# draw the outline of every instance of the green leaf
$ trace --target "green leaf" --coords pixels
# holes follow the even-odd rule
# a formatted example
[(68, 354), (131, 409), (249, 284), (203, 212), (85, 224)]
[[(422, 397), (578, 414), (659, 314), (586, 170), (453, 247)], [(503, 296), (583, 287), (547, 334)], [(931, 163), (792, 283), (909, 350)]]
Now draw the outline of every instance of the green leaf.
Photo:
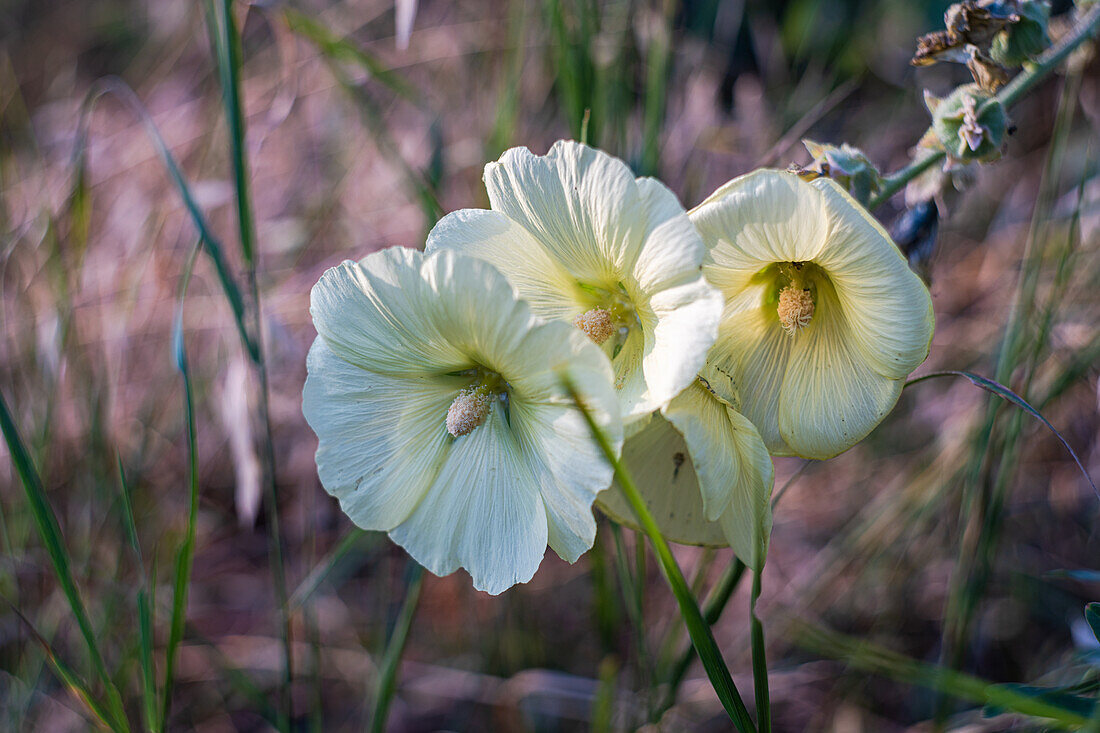
[[(1097, 704), (1095, 700), (1068, 692), (1063, 688), (1050, 688), (1011, 683), (996, 686), (1024, 696), (1033, 698), (1064, 709), (1069, 712), (1085, 717), (1092, 716)], [(1009, 710), (1002, 705), (990, 703), (983, 708), (983, 717), (993, 717), (1004, 713)]]

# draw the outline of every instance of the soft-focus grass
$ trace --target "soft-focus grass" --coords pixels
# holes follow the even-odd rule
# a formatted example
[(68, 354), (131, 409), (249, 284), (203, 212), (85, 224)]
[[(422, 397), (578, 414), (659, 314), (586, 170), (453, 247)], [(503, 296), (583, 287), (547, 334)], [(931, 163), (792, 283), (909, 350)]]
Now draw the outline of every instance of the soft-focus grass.
[[(964, 78), (960, 68), (911, 72), (906, 63), (914, 36), (939, 25), (944, 3), (515, 0), (507, 3), (421, 3), (409, 52), (394, 50), (392, 3), (377, 0), (257, 6), (94, 0), (76, 24), (67, 6), (15, 1), (0, 19), (0, 381), (9, 446), (0, 465), (0, 591), (11, 605), (0, 611), (0, 701), (6, 729), (84, 730), (94, 719), (111, 728), (171, 729), (362, 729), (387, 688), (391, 729), (525, 730), (622, 729), (660, 718), (668, 730), (722, 728), (725, 716), (692, 653), (670, 595), (637, 537), (601, 524), (597, 547), (572, 569), (550, 556), (533, 582), (493, 600), (472, 592), (465, 577), (414, 579), (405, 556), (382, 537), (353, 530), (316, 483), (312, 438), (299, 413), (311, 286), (325, 266), (392, 244), (416, 245), (443, 211), (485, 204), (479, 168), (512, 144), (543, 151), (555, 138), (581, 135), (663, 180), (689, 205), (761, 160), (806, 162), (795, 135), (860, 145), (885, 168), (896, 169), (926, 124), (919, 88), (943, 92)], [(859, 448), (824, 465), (779, 461), (779, 481), (798, 476), (781, 502), (757, 611), (766, 628), (774, 730), (898, 729), (939, 716), (945, 728), (983, 724), (981, 702), (1015, 703), (1028, 694), (989, 683), (1025, 682), (1095, 699), (1096, 652), (1082, 608), (1100, 592), (1095, 572), (1097, 502), (1058, 442), (1029, 417), (959, 379), (908, 388), (896, 413)], [(939, 327), (927, 371), (961, 369), (997, 378), (1049, 417), (1096, 475), (1097, 297), (1096, 63), (1045, 85), (1016, 109), (1007, 159), (981, 172), (972, 191), (949, 198), (931, 277)], [(674, 548), (740, 690), (752, 685), (751, 589), (730, 553)], [(241, 430), (266, 474), (255, 488), (269, 512), (244, 526), (237, 509), (249, 496), (234, 472), (246, 458), (225, 446)], [(186, 384), (172, 361), (176, 290), (198, 233), (202, 242), (185, 307)], [(227, 363), (249, 364), (245, 415), (224, 412)], [(106, 89), (81, 136), (80, 109), (89, 92)], [(888, 222), (901, 204), (897, 198), (877, 212)], [(822, 631), (805, 645), (804, 624)]]

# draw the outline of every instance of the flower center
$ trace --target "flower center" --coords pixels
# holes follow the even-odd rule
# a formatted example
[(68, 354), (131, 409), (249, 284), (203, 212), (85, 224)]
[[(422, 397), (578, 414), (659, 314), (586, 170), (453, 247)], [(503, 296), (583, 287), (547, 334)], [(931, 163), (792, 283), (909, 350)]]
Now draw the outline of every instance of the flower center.
[(500, 375), (477, 368), (476, 372), (480, 377), (477, 383), (459, 392), (448, 409), (445, 422), (448, 433), (457, 438), (468, 434), (483, 423), (488, 416), (494, 400), (507, 394), (505, 384)]
[(814, 314), (815, 306), (811, 292), (793, 284), (785, 287), (780, 291), (777, 311), (781, 325), (787, 333), (793, 335), (798, 331), (808, 326)]
[(583, 332), (595, 343), (601, 346), (612, 360), (617, 356), (629, 335), (631, 328), (640, 325), (638, 315), (626, 287), (620, 282), (612, 286), (596, 285), (577, 282), (578, 287), (586, 293), (590, 308), (574, 317), (572, 324)]
[(601, 345), (611, 336), (615, 329), (611, 314), (607, 309), (597, 307), (580, 314), (573, 319), (573, 325), (583, 331), (596, 344)]

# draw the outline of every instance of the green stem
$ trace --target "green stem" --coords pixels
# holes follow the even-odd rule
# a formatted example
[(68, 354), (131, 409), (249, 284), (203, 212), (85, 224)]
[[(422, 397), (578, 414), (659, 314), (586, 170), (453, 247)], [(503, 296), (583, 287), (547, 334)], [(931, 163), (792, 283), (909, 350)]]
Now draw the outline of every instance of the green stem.
[(374, 711), (370, 729), (371, 733), (381, 733), (385, 730), (389, 709), (396, 687), (396, 675), (416, 610), (423, 582), (423, 567), (410, 559), (409, 581), (407, 585), (406, 596), (385, 652), (379, 680)]
[(752, 659), (755, 700), (760, 733), (770, 733), (771, 727), (770, 694), (766, 661), (765, 638), (763, 625), (757, 614), (756, 609), (761, 590), (761, 570), (755, 570), (753, 574), (753, 580), (750, 603), (750, 616)]
[[(1100, 26), (1100, 4), (1096, 4), (1081, 18), (1075, 28), (1036, 60), (1034, 64), (1019, 74), (998, 92), (994, 99), (1006, 107), (1014, 104), (1054, 70), (1082, 43), (1090, 38)], [(873, 210), (883, 204), (909, 182), (945, 157), (945, 151), (937, 151), (910, 163), (898, 171), (885, 177), (883, 187), (868, 203), (867, 209)]]
[(677, 602), (690, 636), (712, 685), (730, 718), (741, 733), (756, 733), (756, 729), (730, 674), (708, 624), (704, 618), (669, 547), (647, 507), (634, 481), (621, 462), (606, 435), (587, 408), (569, 376), (562, 374), (563, 384), (585, 419), (598, 446), (613, 469), (620, 488), (635, 514), (642, 529), (649, 538), (664, 575)]

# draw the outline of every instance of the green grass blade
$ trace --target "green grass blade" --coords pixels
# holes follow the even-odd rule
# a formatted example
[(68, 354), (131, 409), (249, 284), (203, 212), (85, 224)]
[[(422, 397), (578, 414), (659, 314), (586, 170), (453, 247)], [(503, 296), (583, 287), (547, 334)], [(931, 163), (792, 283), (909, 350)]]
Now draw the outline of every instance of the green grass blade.
[(32, 462), (5, 401), (0, 394), (0, 424), (10, 456), (23, 485), (38, 533), (49, 554), (56, 576), (88, 649), (94, 671), (104, 688), (112, 727), (128, 729), (121, 697), (107, 670), (97, 642), (95, 634), (71, 570), (71, 560), (63, 540), (60, 525), (46, 495), (38, 473)]
[(166, 729), (170, 712), (175, 670), (175, 660), (183, 635), (186, 613), (187, 600), (194, 549), (199, 489), (198, 480), (198, 457), (193, 392), (183, 333), (184, 302), (193, 267), (200, 247), (196, 247), (186, 265), (181, 278), (172, 335), (172, 347), (175, 365), (180, 374), (183, 384), (188, 453), (188, 476), (189, 508), (185, 538), (177, 553), (173, 589), (172, 609), (165, 655), (164, 690), (159, 726), (162, 731)]
[(104, 729), (115, 731), (127, 730), (118, 726), (107, 709), (95, 698), (86, 684), (75, 671), (70, 668), (54, 651), (48, 642), (21, 611), (5, 598), (5, 602), (13, 613), (21, 620), (37, 643), (41, 647), (48, 664), (58, 678), (71, 694), (88, 708), (94, 721), (99, 723)]
[(770, 733), (771, 727), (770, 693), (766, 660), (765, 637), (763, 625), (757, 614), (757, 603), (761, 590), (761, 570), (753, 571), (753, 580), (750, 604), (750, 614), (752, 661), (755, 699), (758, 726), (760, 733)]
[(138, 538), (130, 491), (120, 456), (117, 462), (126, 533), (135, 557), (141, 583), (136, 595), (139, 630), (139, 659), (142, 675), (142, 691), (143, 713), (146, 727), (155, 733), (161, 730), (157, 711), (158, 705), (153, 657), (153, 625), (152, 608), (149, 600), (147, 576)]
[(133, 112), (142, 124), (202, 241), (205, 251), (211, 259), (220, 284), (232, 310), (241, 340), (249, 354), (255, 357), (257, 348), (245, 325), (245, 310), (243, 297), (224, 256), (224, 249), (219, 239), (213, 234), (178, 165), (147, 111), (130, 87), (117, 77), (108, 77), (97, 81), (85, 98), (81, 111), (74, 150), (73, 168), (81, 172), (84, 168), (88, 121), (98, 99), (106, 94), (113, 95)]
[(418, 603), (423, 583), (424, 570), (419, 564), (410, 559), (405, 598), (389, 641), (386, 647), (380, 672), (374, 708), (371, 721), (370, 733), (384, 733), (389, 710), (396, 687), (396, 677), (400, 661)]
[(425, 103), (420, 91), (402, 76), (386, 66), (382, 61), (359, 46), (349, 39), (340, 37), (314, 18), (293, 8), (288, 7), (282, 11), (289, 29), (312, 43), (326, 56), (332, 59), (357, 65), (372, 78), (400, 97), (422, 108)]
[(885, 676), (907, 684), (925, 687), (945, 695), (983, 705), (990, 705), (1019, 714), (1046, 720), (1063, 729), (1077, 729), (1088, 721), (1078, 714), (1038, 697), (1026, 695), (1008, 686), (997, 684), (947, 668), (918, 661), (867, 642), (796, 620), (792, 628), (797, 643), (808, 650), (826, 657), (841, 660), (859, 670)]
[(719, 699), (740, 733), (755, 733), (756, 729), (738, 692), (708, 624), (704, 618), (668, 545), (644, 502), (632, 478), (618, 458), (607, 437), (583, 402), (571, 379), (566, 375), (562, 375), (563, 384), (587, 423), (595, 441), (614, 470), (616, 480), (633, 509), (643, 530), (649, 538), (666, 579), (677, 602), (693, 643)]
[(340, 566), (346, 556), (355, 548), (365, 549), (376, 544), (381, 535), (377, 533), (371, 533), (354, 527), (340, 541), (324, 561), (317, 564), (309, 574), (297, 587), (290, 596), (288, 603), (289, 612), (293, 613), (302, 608), (325, 580)]
[(640, 174), (645, 175), (655, 175), (659, 174), (660, 156), (660, 137), (663, 130), (666, 111), (667, 90), (672, 52), (671, 46), (672, 24), (678, 3), (673, 0), (664, 0), (661, 4), (661, 22), (651, 37), (646, 56), (646, 68), (645, 97), (643, 119), (643, 146)]
[(960, 376), (966, 378), (973, 384), (1013, 404), (1043, 424), (1049, 431), (1055, 435), (1071, 456), (1082, 474), (1094, 492), (1100, 499), (1100, 492), (1090, 476), (1076, 453), (1061, 433), (1036, 409), (1020, 396), (1006, 386), (995, 381), (967, 371), (946, 370), (920, 376), (906, 382), (905, 387), (935, 378), (950, 376)]
[(255, 228), (252, 211), (241, 84), (242, 49), (232, 10), (231, 0), (208, 0), (205, 4), (208, 26), (215, 43), (215, 55), (221, 83), (233, 165), (239, 236), (252, 302), (251, 314), (255, 348), (252, 361), (260, 387), (260, 417), (264, 428), (263, 459), (268, 548), (283, 651), (282, 668), (282, 682), (279, 692), (282, 729), (287, 729), (293, 714), (290, 690), (293, 674), (292, 631), (279, 517), (274, 448), (270, 411), (270, 390), (262, 340), (261, 306), (257, 275), (255, 244)]

